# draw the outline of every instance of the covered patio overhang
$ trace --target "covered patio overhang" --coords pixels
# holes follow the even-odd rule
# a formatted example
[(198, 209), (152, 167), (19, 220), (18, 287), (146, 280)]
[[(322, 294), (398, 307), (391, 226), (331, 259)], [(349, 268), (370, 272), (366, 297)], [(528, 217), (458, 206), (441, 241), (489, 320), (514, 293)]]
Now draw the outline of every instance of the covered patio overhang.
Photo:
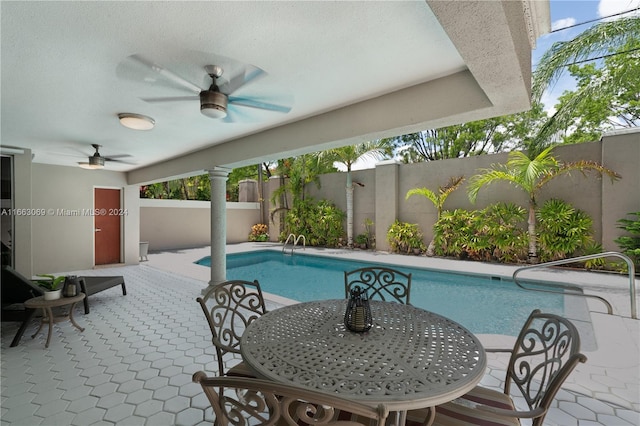
[[(455, 2), (427, 1), (428, 5), (456, 49), (464, 65), (448, 74), (382, 95), (357, 102), (238, 138), (233, 138), (218, 144), (128, 172), (127, 181), (131, 186), (209, 172), (212, 190), (211, 227), (211, 250), (212, 264), (210, 285), (225, 281), (225, 243), (226, 219), (224, 210), (226, 174), (233, 168), (388, 137), (523, 111), (530, 107), (531, 51), (538, 36), (549, 30), (548, 3), (503, 1), (499, 2)], [(389, 68), (389, 77), (393, 78), (393, 68), (403, 64), (384, 64), (380, 65)]]

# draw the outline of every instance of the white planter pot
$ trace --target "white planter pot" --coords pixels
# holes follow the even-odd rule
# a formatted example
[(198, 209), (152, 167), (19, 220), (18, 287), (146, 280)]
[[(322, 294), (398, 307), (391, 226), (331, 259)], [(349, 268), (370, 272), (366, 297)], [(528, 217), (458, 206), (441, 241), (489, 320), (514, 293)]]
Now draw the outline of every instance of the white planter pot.
[(144, 261), (142, 260), (148, 261), (147, 254), (148, 256), (149, 242), (140, 242), (139, 251), (139, 261)]
[(58, 290), (49, 291), (45, 291), (44, 294), (44, 300), (56, 300), (61, 298), (62, 289), (58, 289)]

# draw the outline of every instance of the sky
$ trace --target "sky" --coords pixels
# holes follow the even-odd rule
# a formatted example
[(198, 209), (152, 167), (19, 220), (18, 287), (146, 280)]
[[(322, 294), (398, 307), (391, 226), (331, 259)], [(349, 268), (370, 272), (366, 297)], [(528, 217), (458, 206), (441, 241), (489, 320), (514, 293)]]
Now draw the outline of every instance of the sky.
[[(549, 0), (552, 31), (611, 15), (628, 10), (640, 7), (640, 0)], [(542, 36), (537, 40), (536, 49), (532, 51), (532, 65), (534, 69), (540, 58), (555, 42), (571, 40), (591, 26), (596, 24), (600, 21), (596, 21), (583, 25), (579, 25), (572, 28), (550, 33)], [(546, 111), (553, 111), (558, 98), (565, 90), (575, 90), (576, 82), (568, 73), (564, 73), (552, 87), (543, 95), (542, 100)], [(355, 163), (352, 169), (357, 170), (375, 167), (375, 161), (366, 160)], [(335, 164), (341, 171), (347, 170), (340, 164)], [(640, 12), (635, 11), (636, 16), (640, 16)]]

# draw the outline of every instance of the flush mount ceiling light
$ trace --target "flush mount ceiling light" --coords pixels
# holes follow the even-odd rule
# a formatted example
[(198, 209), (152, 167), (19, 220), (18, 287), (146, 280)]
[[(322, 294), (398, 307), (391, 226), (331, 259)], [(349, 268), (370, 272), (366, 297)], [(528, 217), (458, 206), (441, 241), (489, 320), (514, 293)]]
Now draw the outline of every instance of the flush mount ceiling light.
[(153, 128), (155, 124), (155, 120), (150, 117), (139, 114), (131, 113), (119, 113), (118, 116), (120, 123), (125, 127), (135, 130), (149, 130)]

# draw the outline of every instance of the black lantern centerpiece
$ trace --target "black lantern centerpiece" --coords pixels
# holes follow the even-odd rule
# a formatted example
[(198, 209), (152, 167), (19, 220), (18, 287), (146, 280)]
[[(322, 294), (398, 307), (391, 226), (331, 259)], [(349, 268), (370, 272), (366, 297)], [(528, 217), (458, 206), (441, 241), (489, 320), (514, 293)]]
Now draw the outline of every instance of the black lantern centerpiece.
[(347, 328), (348, 329), (355, 332), (366, 332), (371, 328), (373, 324), (370, 306), (368, 296), (365, 290), (362, 290), (359, 286), (355, 286), (350, 292), (344, 319), (344, 323)]
[(64, 297), (73, 297), (78, 295), (80, 290), (80, 285), (78, 277), (74, 275), (70, 275), (65, 277), (64, 285), (63, 286), (62, 293)]

